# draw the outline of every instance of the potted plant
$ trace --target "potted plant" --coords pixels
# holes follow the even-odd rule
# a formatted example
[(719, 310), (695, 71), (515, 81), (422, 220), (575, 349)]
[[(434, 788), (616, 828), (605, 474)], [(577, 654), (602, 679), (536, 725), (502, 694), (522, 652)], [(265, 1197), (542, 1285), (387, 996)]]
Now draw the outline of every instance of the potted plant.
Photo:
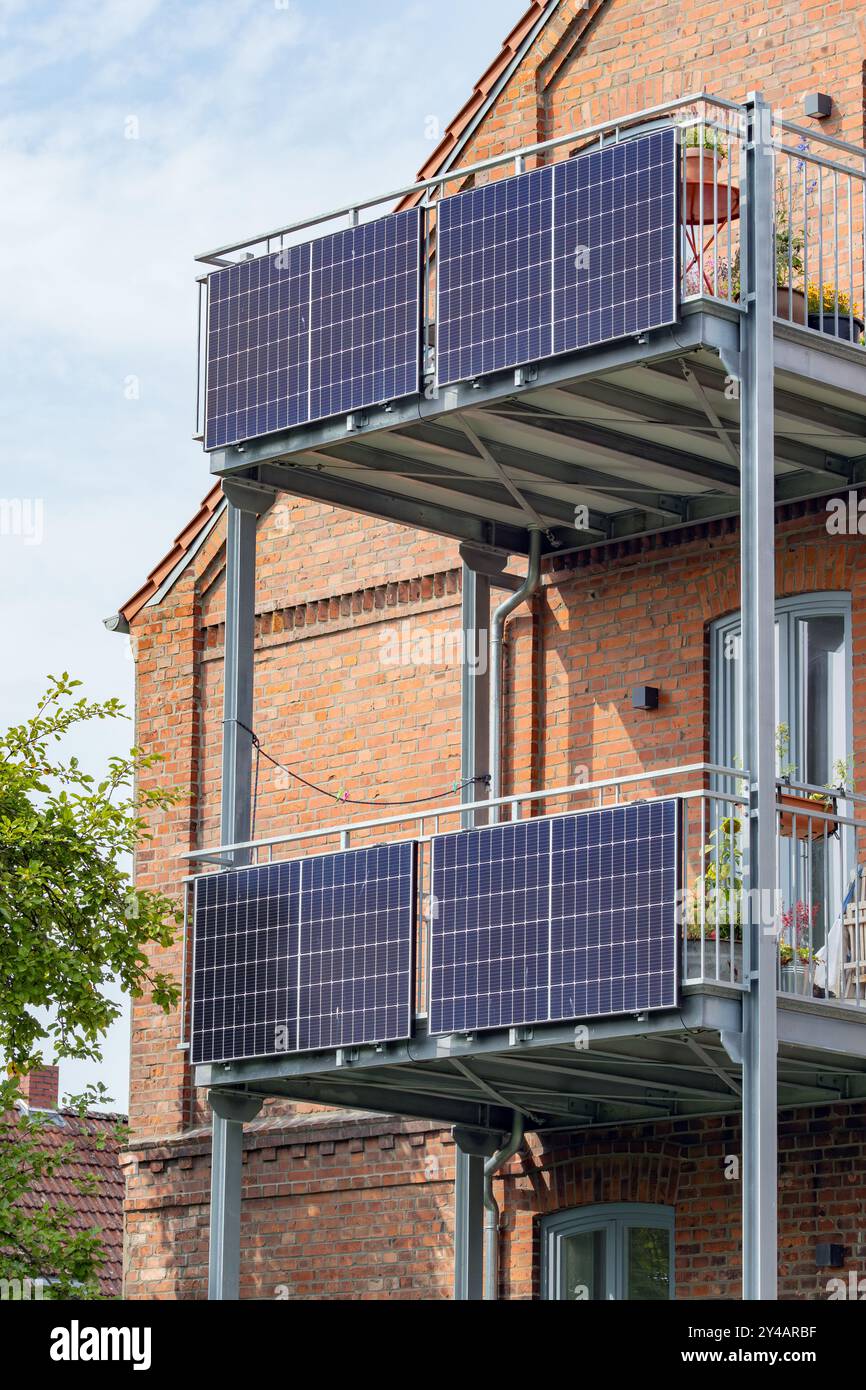
[[(790, 733), (788, 725), (782, 722), (776, 728), (776, 748), (778, 767), (779, 789), (777, 795), (780, 807), (779, 820), (779, 834), (787, 838), (816, 839), (835, 833), (837, 827), (835, 821), (827, 821), (809, 814), (810, 809), (833, 814), (836, 807), (835, 795), (819, 792), (807, 794), (784, 787), (796, 772), (796, 765), (788, 760)], [(835, 789), (827, 788), (830, 794)]]
[[(686, 979), (698, 979), (704, 973), (712, 978), (740, 979), (742, 975), (742, 895), (743, 891), (741, 834), (742, 822), (737, 816), (729, 816), (722, 819), (710, 834), (704, 849), (706, 868), (695, 880), (686, 930), (687, 948)], [(718, 977), (716, 971), (716, 941), (720, 943), (736, 943), (733, 948), (728, 944), (718, 947)]]
[(810, 327), (849, 341), (859, 341), (864, 331), (864, 322), (860, 315), (860, 310), (847, 293), (837, 289), (830, 281), (819, 287), (811, 282), (807, 287), (808, 323)]
[[(777, 179), (775, 227), (776, 296), (776, 316), (803, 325), (807, 323), (807, 308), (805, 292), (795, 284), (804, 271), (802, 236), (791, 233), (781, 185)], [(740, 299), (740, 251), (738, 246), (731, 257), (730, 278), (731, 292), (734, 299)]]
[(818, 910), (818, 906), (798, 900), (793, 907), (782, 913), (779, 946), (780, 974), (780, 988), (783, 992), (808, 995), (811, 991), (813, 966), (816, 956), (811, 947), (812, 933)]
[(727, 150), (715, 128), (704, 126), (691, 126), (686, 130), (683, 147), (684, 176), (686, 184), (698, 184), (712, 180), (711, 170), (726, 158)]

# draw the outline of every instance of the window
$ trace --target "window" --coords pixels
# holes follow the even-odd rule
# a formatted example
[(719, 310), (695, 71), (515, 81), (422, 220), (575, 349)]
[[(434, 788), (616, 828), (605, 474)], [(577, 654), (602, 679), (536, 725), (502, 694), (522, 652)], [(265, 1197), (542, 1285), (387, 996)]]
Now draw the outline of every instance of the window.
[[(776, 603), (776, 724), (787, 724), (790, 736), (788, 760), (796, 765), (798, 779), (822, 786), (831, 780), (834, 762), (850, 753), (850, 717), (851, 661), (850, 652), (851, 598), (845, 593), (826, 593), (781, 600)], [(743, 763), (743, 742), (740, 646), (741, 625), (739, 613), (714, 624), (712, 647), (712, 693), (711, 760), (730, 766)]]
[[(851, 597), (845, 593), (819, 593), (776, 601), (776, 663), (775, 720), (789, 729), (787, 761), (795, 767), (794, 779), (821, 787), (835, 781), (833, 766), (851, 753)], [(787, 905), (799, 899), (812, 903), (815, 914), (811, 945), (821, 947), (845, 885), (852, 847), (843, 837), (843, 857), (830, 853), (824, 841), (786, 843), (778, 861), (779, 888)], [(739, 613), (715, 623), (712, 634), (711, 663), (711, 761), (728, 766), (744, 766), (740, 644), (741, 626)]]
[(674, 1208), (636, 1204), (605, 1204), (557, 1213), (543, 1219), (541, 1228), (542, 1298), (553, 1300), (582, 1301), (615, 1300), (665, 1300), (673, 1298), (673, 1252)]

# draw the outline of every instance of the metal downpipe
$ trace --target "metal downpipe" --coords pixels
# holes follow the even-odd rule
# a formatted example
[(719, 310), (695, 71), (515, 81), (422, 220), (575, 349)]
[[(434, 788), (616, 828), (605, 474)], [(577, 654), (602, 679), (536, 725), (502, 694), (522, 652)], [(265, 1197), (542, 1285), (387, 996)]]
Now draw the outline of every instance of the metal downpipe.
[(495, 1301), (498, 1295), (499, 1249), (499, 1209), (493, 1195), (493, 1179), (495, 1174), (518, 1150), (524, 1138), (524, 1115), (516, 1110), (513, 1114), (513, 1126), (510, 1138), (504, 1146), (485, 1161), (483, 1194), (484, 1216), (483, 1301)]
[[(534, 593), (539, 583), (542, 531), (531, 527), (528, 571), (524, 582), (520, 588), (508, 597), (495, 610), (491, 618), (489, 649), (490, 674), (489, 767), (491, 780), (490, 787), (490, 798), (495, 801), (501, 794), (502, 646), (505, 620), (513, 610)], [(499, 820), (498, 808), (493, 808), (491, 820)]]

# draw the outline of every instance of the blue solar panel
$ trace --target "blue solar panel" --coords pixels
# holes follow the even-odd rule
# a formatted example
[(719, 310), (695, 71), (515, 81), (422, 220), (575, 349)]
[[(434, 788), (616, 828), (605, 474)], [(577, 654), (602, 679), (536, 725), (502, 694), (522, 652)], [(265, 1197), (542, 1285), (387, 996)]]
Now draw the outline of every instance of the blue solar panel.
[(196, 881), (194, 915), (191, 1059), (194, 1064), (391, 1040), (409, 1036), (414, 982), (413, 976), (415, 844), (404, 842), (277, 864), (257, 866), (203, 877)]
[(195, 882), (191, 1040), (192, 1063), (268, 1055), (297, 1048), (298, 1020), (297, 968), (299, 916), (300, 862), (295, 861), (204, 876)]
[(304, 862), (301, 891), (301, 939), (299, 981), (299, 1049), (304, 1050), (401, 1039), (410, 1036), (413, 971), (414, 875), (415, 847), (412, 841), (318, 857)]
[(432, 843), (432, 899), (429, 976), (429, 1027), (434, 1034), (592, 1017), (676, 1006), (678, 802), (669, 800), (484, 828), (435, 837)]
[(676, 146), (674, 129), (668, 127), (641, 138), (625, 141), (556, 165), (554, 195), (553, 353), (578, 349), (672, 323), (676, 315)]
[(306, 422), (310, 417), (309, 394), (309, 348), (310, 244), (305, 244), (219, 270), (208, 277), (208, 325), (205, 448), (212, 449)]
[(552, 822), (550, 1000), (549, 1019), (565, 1019), (634, 1012), (676, 1006), (676, 989), (678, 804), (670, 800), (612, 808), (578, 816), (556, 817)]
[(542, 819), (434, 837), (432, 859), (432, 901), (429, 975), (431, 1032), (471, 1031), (523, 1022), (546, 1016), (548, 991), (550, 822)]
[(672, 126), (445, 199), (438, 204), (437, 295), (437, 374), (440, 385), (459, 381), (669, 324), (676, 318), (677, 179), (675, 133)]
[(420, 366), (420, 209), (414, 208), (213, 272), (208, 278), (207, 365), (205, 448), (218, 448), (321, 418), (385, 402), (418, 391)]
[(551, 241), (553, 169), (548, 167), (472, 189), (439, 202), (437, 215), (438, 269), (438, 375), (440, 383), (463, 380), (549, 355), (551, 348)]
[(311, 351), (310, 356), (310, 419), (323, 418), (398, 398), (419, 390), (420, 340), (420, 211), (415, 208), (366, 224), (358, 225), (312, 243)]

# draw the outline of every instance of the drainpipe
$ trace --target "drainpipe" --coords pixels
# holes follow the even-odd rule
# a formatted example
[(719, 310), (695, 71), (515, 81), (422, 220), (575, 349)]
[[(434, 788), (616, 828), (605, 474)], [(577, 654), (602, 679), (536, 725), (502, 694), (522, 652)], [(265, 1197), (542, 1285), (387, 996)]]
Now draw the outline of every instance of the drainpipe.
[(522, 1142), (524, 1134), (524, 1115), (516, 1110), (513, 1114), (513, 1126), (510, 1138), (502, 1148), (485, 1161), (484, 1170), (483, 1202), (485, 1210), (484, 1221), (483, 1299), (495, 1301), (498, 1297), (499, 1247), (499, 1209), (493, 1195), (493, 1178), (497, 1171), (516, 1153)]
[[(504, 626), (507, 616), (536, 590), (540, 578), (541, 529), (533, 526), (530, 530), (530, 549), (527, 576), (522, 586), (497, 607), (492, 616), (489, 645), (490, 675), (490, 741), (489, 768), (491, 777), (490, 798), (495, 801), (501, 794), (501, 726), (502, 704), (502, 647)], [(492, 820), (496, 821), (500, 818), (497, 807), (492, 814)]]

